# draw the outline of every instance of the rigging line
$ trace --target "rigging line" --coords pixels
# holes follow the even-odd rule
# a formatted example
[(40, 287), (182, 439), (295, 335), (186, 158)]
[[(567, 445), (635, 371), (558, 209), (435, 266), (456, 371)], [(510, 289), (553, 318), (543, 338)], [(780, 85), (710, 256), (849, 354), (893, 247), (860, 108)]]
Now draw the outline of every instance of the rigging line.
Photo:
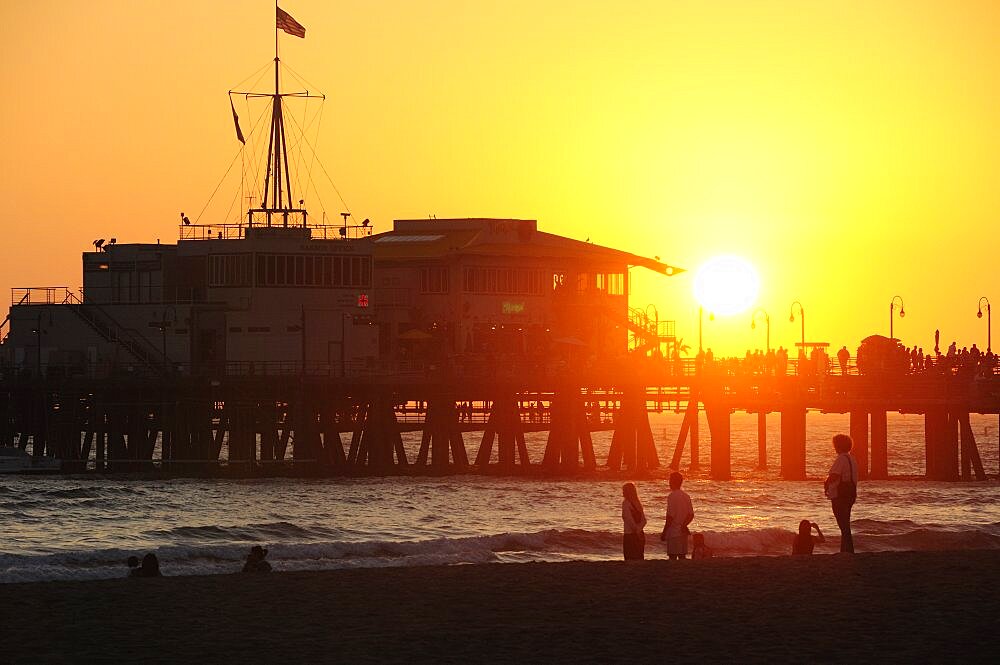
[[(316, 158), (316, 152), (314, 151), (312, 155), (307, 173), (310, 184), (315, 190), (315, 184), (312, 177), (312, 173)], [(320, 108), (318, 113), (319, 119), (317, 126), (317, 149), (318, 147), (319, 139), (321, 135), (320, 130), (321, 130), (323, 111), (325, 107), (325, 104), (320, 104)], [(317, 189), (317, 198), (319, 198), (319, 194)]]
[(197, 223), (201, 218), (208, 206), (214, 198), (219, 189), (235, 164), (241, 153), (245, 147), (241, 145), (241, 147), (229, 165), (219, 182), (214, 189), (208, 200), (203, 207), (194, 221)]
[[(303, 185), (300, 173), (302, 151), (299, 146), (303, 143), (307, 143), (307, 138), (300, 132), (298, 137), (293, 136), (292, 150), (297, 154), (293, 165), (295, 173), (296, 185), (304, 199)], [(293, 121), (294, 129), (300, 129), (299, 125), (295, 122), (293, 116), (289, 116)]]
[(308, 88), (313, 88), (317, 93), (321, 95), (325, 98), (325, 94), (320, 91), (318, 87), (314, 85), (300, 75), (293, 69), (282, 61), (281, 66), (285, 69), (301, 83), (303, 84)]
[(315, 185), (312, 178), (311, 173), (309, 175), (309, 180), (312, 187), (316, 194), (317, 201), (319, 202), (320, 211), (325, 214), (325, 206), (323, 202), (322, 197), (319, 192), (319, 189)]
[[(302, 150), (296, 150), (295, 165), (297, 186), (301, 188), (301, 184), (299, 176), (299, 170), (302, 159)], [(308, 97), (303, 105), (303, 126), (306, 123), (309, 99), (308, 101)], [(303, 136), (300, 142), (306, 138)], [(304, 197), (304, 191), (303, 194), (303, 199)]]
[[(351, 213), (351, 209), (337, 188), (335, 184), (323, 166), (322, 161), (318, 161), (320, 166), (344, 207), (347, 212)], [(301, 141), (311, 150), (314, 161), (315, 161), (317, 156), (315, 147), (306, 140)], [(301, 128), (299, 128), (295, 119), (294, 116), (289, 116), (292, 121), (301, 132)]]
[(271, 105), (262, 106), (256, 117), (253, 116), (248, 97), (247, 96), (246, 101), (248, 117), (251, 117), (251, 128), (249, 134), (252, 143), (250, 152), (251, 168), (255, 184), (253, 192), (259, 199), (263, 193), (255, 187), (259, 182), (259, 176), (263, 166), (258, 159), (260, 151), (259, 145), (257, 139), (260, 136), (257, 130), (261, 125), (262, 121), (268, 110), (272, 109)]
[(249, 97), (246, 97), (247, 114), (251, 121), (251, 126), (249, 134), (251, 141), (251, 146), (249, 159), (251, 176), (253, 180), (250, 190), (256, 198), (260, 199), (261, 193), (257, 188), (259, 183), (258, 180), (260, 165), (257, 157), (259, 152), (257, 127), (266, 110), (262, 108), (255, 118), (249, 103)]
[[(292, 129), (300, 131), (298, 137), (292, 135), (292, 150), (298, 149), (298, 155), (302, 154), (301, 144), (309, 145), (308, 141), (302, 133), (302, 129), (296, 121), (294, 116), (289, 114), (288, 119), (292, 121)], [(297, 158), (295, 162), (295, 182), (296, 186), (302, 189), (302, 180), (299, 174), (299, 159)]]
[[(241, 195), (241, 191), (237, 190), (231, 203), (226, 213), (223, 217), (223, 219), (229, 221), (234, 206)], [(237, 217), (237, 222), (241, 221)]]
[[(255, 76), (259, 74), (264, 75), (260, 73), (266, 71), (273, 63), (273, 59), (262, 66), (262, 67), (232, 87), (235, 89), (240, 87), (247, 81)], [(250, 87), (255, 87), (259, 82), (260, 78), (258, 78)]]
[[(250, 167), (255, 176), (259, 167), (256, 160), (257, 149), (254, 140), (254, 134), (260, 115), (260, 113), (255, 121), (249, 102), (249, 96), (244, 94), (247, 110), (247, 115), (251, 120), (251, 126), (248, 136), (251, 136), (252, 146), (250, 154)], [(270, 62), (249, 77), (236, 86), (237, 87), (256, 74), (257, 78), (253, 82), (250, 87), (252, 89), (257, 87), (261, 80), (268, 72)], [(245, 174), (240, 182), (242, 186), (242, 180), (245, 180)], [(230, 92), (230, 96), (234, 93)]]

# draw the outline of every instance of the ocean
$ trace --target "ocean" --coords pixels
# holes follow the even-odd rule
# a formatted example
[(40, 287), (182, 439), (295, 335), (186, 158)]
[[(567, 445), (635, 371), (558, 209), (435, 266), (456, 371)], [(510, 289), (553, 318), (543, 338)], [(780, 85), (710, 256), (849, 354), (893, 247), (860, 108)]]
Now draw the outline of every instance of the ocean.
[[(251, 545), (260, 544), (269, 550), (268, 559), (277, 571), (362, 567), (612, 559), (621, 558), (621, 477), (609, 474), (587, 479), (521, 478), (465, 474), (445, 477), (405, 477), (306, 479), (185, 479), (163, 480), (77, 476), (0, 476), (0, 582), (122, 577), (127, 556), (156, 552), (165, 575), (219, 574), (239, 571)], [(700, 471), (690, 471), (687, 451), (681, 468), (697, 514), (691, 531), (702, 532), (718, 556), (781, 555), (789, 553), (793, 534), (801, 518), (818, 522), (828, 540), (816, 552), (836, 552), (839, 534), (820, 483), (833, 459), (831, 435), (848, 430), (847, 415), (809, 414), (808, 482), (779, 481), (779, 420), (773, 415), (768, 421), (768, 470), (757, 470), (756, 415), (732, 415), (733, 482), (708, 480), (708, 428), (702, 423)], [(1000, 483), (998, 479), (998, 417), (973, 415), (971, 422), (990, 480), (983, 482), (932, 483), (923, 480), (923, 420), (921, 416), (889, 414), (889, 471), (897, 480), (862, 482), (853, 516), (857, 551), (1000, 548)], [(647, 531), (647, 558), (666, 556), (658, 540), (668, 490), (663, 473), (636, 482), (650, 522)], [(668, 413), (650, 416), (662, 462), (671, 455), (683, 415)], [(532, 460), (540, 460), (546, 434), (527, 435)], [(606, 461), (610, 432), (594, 435), (598, 462)], [(410, 459), (415, 457), (419, 434), (404, 435)], [(466, 434), (466, 447), (474, 457), (479, 435)]]

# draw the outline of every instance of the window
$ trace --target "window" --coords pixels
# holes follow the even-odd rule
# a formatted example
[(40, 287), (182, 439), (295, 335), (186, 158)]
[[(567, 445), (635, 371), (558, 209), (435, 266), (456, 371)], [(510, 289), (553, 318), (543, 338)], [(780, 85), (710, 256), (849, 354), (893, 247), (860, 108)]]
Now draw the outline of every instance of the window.
[(235, 287), (250, 286), (251, 266), (251, 254), (221, 254), (209, 256), (209, 286), (220, 287)]
[[(349, 256), (333, 256), (258, 254), (255, 262), (256, 268), (256, 282), (257, 286), (278, 287), (356, 287), (367, 288), (371, 286), (372, 272), (372, 260), (370, 256), (353, 257)], [(245, 268), (238, 266), (234, 267), (236, 277), (249, 283), (249, 269), (250, 263), (248, 258)], [(229, 267), (224, 261), (220, 269), (223, 280), (228, 278), (226, 271)], [(212, 264), (209, 270), (216, 270), (216, 265)]]
[(499, 268), (465, 267), (462, 274), (462, 286), (465, 293), (515, 295), (542, 295), (543, 274), (541, 270), (513, 268)]
[(425, 267), (421, 269), (421, 283), (420, 287), (421, 293), (440, 294), (445, 294), (450, 292), (450, 275), (448, 267), (433, 266), (435, 267)]

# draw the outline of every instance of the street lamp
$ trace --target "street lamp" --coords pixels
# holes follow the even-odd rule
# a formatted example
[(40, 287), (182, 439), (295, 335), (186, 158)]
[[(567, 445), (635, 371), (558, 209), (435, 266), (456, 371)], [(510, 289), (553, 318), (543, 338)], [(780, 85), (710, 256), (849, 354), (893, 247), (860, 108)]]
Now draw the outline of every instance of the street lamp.
[[(698, 329), (699, 349), (699, 353), (703, 352), (703, 316), (704, 312), (703, 310), (703, 306), (699, 306), (699, 325)], [(710, 312), (709, 315), (709, 320), (712, 321), (714, 320), (714, 313)]]
[(805, 324), (804, 309), (801, 302), (795, 300), (790, 307), (790, 313), (789, 322), (795, 323), (795, 316), (794, 309), (797, 304), (799, 308), (799, 315), (801, 323), (801, 348), (805, 350)]
[(756, 321), (759, 314), (763, 314), (766, 325), (766, 351), (769, 353), (771, 349), (770, 344), (770, 318), (767, 312), (763, 308), (759, 308), (753, 313), (751, 324), (751, 329), (756, 329)]
[(890, 339), (894, 339), (894, 309), (896, 300), (898, 300), (900, 305), (899, 318), (905, 318), (905, 310), (902, 298), (897, 295), (892, 298), (890, 305)]
[(43, 311), (38, 314), (35, 327), (31, 331), (36, 337), (36, 366), (39, 378), (42, 378), (42, 335), (46, 335), (48, 331), (42, 328), (42, 320), (44, 315), (48, 320), (49, 327), (53, 324), (53, 319), (51, 311)]
[(981, 319), (983, 315), (982, 306), (983, 301), (986, 301), (987, 321), (987, 353), (991, 352), (991, 306), (988, 298), (984, 296), (979, 299), (977, 317)]
[[(166, 341), (166, 329), (177, 322), (177, 315), (175, 307), (173, 305), (169, 305), (163, 308), (160, 321), (154, 321), (154, 323), (161, 333), (162, 353), (165, 360), (169, 361), (169, 357), (167, 356)], [(169, 310), (172, 314), (172, 318), (168, 320), (166, 315)]]

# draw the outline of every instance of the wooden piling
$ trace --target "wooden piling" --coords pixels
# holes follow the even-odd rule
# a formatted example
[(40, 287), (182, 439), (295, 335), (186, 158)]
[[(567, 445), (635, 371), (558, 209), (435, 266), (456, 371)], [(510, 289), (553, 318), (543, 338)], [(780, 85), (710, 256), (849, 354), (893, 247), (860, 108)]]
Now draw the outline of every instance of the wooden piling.
[(855, 409), (850, 412), (850, 434), (853, 444), (853, 453), (858, 466), (858, 472), (859, 480), (866, 480), (870, 477), (869, 470), (869, 415), (867, 411)]
[(971, 426), (969, 412), (959, 413), (960, 433), (960, 449), (962, 460), (962, 480), (971, 480), (973, 471), (976, 480), (981, 481), (986, 480), (985, 470), (982, 462)]
[(730, 434), (731, 426), (730, 420), (731, 410), (728, 404), (721, 396), (706, 399), (705, 409), (711, 440), (710, 476), (714, 480), (731, 480), (731, 438)]
[(767, 453), (767, 412), (762, 410), (757, 413), (758, 458), (757, 465), (757, 470), (764, 470), (768, 468)]
[(621, 470), (623, 466), (630, 471), (646, 471), (659, 467), (659, 461), (646, 407), (646, 388), (639, 386), (632, 386), (624, 392), (622, 399), (622, 407), (615, 422), (615, 428), (608, 457), (608, 467), (616, 471)]
[(574, 473), (579, 471), (581, 456), (584, 470), (594, 470), (597, 466), (586, 412), (579, 388), (562, 388), (554, 394), (551, 407), (551, 427), (542, 462), (542, 466), (550, 470), (565, 473)]
[(780, 444), (781, 476), (786, 480), (804, 480), (806, 476), (806, 457), (805, 452), (806, 430), (806, 409), (804, 405), (793, 405), (789, 404), (784, 406), (781, 412), (781, 439)]
[(888, 479), (887, 413), (885, 409), (877, 408), (871, 411), (870, 476), (871, 480), (884, 480)]

